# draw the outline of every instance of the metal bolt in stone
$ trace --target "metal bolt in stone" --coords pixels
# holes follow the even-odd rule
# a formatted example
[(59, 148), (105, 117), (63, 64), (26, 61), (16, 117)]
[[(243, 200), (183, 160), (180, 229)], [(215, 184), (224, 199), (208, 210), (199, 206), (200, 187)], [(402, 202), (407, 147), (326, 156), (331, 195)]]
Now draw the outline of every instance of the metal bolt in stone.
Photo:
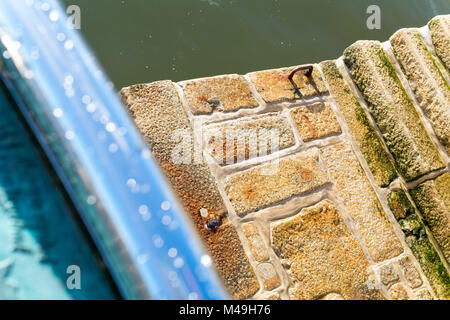
[(288, 77), (289, 81), (293, 82), (293, 80), (292, 80), (295, 73), (299, 72), (300, 71), (305, 70), (307, 71), (303, 74), (307, 77), (310, 78), (312, 74), (313, 69), (313, 65), (305, 65), (307, 66), (303, 66), (296, 68), (292, 71)]

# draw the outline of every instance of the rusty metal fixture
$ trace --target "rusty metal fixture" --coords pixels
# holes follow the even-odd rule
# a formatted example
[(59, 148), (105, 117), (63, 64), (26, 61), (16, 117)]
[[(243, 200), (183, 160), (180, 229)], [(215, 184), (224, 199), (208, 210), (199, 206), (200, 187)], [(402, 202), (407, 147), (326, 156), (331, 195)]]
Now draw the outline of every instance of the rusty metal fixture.
[(313, 69), (313, 65), (308, 65), (304, 66), (298, 67), (293, 70), (288, 77), (289, 81), (292, 82), (293, 82), (293, 78), (294, 74), (300, 71), (305, 70), (307, 71), (303, 73), (305, 74), (304, 75), (309, 78), (311, 77)]

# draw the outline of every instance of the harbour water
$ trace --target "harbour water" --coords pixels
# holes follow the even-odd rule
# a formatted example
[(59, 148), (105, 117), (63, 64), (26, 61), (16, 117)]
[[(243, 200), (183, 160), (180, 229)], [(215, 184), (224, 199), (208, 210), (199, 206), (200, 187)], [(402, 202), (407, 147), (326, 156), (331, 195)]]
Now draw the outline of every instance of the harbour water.
[[(397, 30), (404, 27), (415, 27), (425, 25), (433, 16), (450, 13), (450, 0), (230, 0), (64, 0), (66, 5), (78, 5), (81, 10), (81, 30), (118, 89), (132, 84), (165, 79), (182, 80), (227, 73), (244, 73), (262, 69), (316, 62), (339, 57), (345, 48), (357, 40), (366, 39), (385, 41)], [(366, 22), (370, 15), (366, 11), (371, 4), (379, 6), (381, 13), (381, 28), (372, 30), (367, 28)]]

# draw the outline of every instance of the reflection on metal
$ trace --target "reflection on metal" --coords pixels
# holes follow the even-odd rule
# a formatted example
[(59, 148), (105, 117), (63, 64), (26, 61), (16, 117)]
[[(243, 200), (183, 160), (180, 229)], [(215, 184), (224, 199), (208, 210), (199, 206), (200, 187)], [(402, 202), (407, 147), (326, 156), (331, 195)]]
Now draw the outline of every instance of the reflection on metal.
[(59, 4), (53, 0), (1, 0), (0, 7), (0, 74), (67, 189), (105, 259), (119, 287), (126, 298), (182, 299), (223, 299), (227, 297), (215, 272), (210, 265), (201, 262), (210, 260), (194, 230), (174, 199), (162, 175), (152, 159), (151, 154), (92, 55), (77, 32), (67, 27), (66, 18)]

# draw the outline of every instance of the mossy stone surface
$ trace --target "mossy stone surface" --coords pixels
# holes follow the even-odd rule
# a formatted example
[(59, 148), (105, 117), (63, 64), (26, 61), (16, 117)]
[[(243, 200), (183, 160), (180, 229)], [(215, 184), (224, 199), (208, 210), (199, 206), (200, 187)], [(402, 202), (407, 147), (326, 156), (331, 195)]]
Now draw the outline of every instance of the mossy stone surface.
[(408, 198), (406, 194), (403, 190), (397, 190), (388, 195), (388, 203), (406, 237), (405, 239), (407, 244), (410, 248), (420, 265), (423, 272), (428, 279), (430, 284), (437, 296), (443, 299), (450, 299), (450, 277), (436, 250), (428, 238), (425, 228)]
[(450, 214), (450, 173), (446, 173), (433, 180), (428, 180), (418, 185), (415, 189), (411, 190), (411, 194), (426, 223), (429, 227), (440, 247), (447, 261), (450, 261), (450, 224), (449, 220)]
[(430, 52), (427, 49), (421, 37), (418, 29), (401, 29), (391, 37), (390, 41), (396, 57), (402, 66), (413, 93), (424, 114), (430, 122), (437, 137), (444, 147), (447, 153), (450, 154), (450, 87)]
[(324, 75), (325, 81), (329, 84), (330, 92), (343, 116), (351, 134), (355, 139), (372, 173), (377, 184), (382, 187), (389, 185), (398, 176), (395, 168), (383, 146), (381, 141), (375, 130), (358, 100), (349, 87), (345, 82), (343, 77), (334, 61), (325, 61), (320, 64)]
[(432, 41), (436, 54), (442, 61), (449, 72), (450, 70), (450, 34), (450, 15), (444, 15), (433, 18), (428, 24), (430, 30)]
[(377, 125), (389, 149), (395, 160), (398, 170), (407, 181), (413, 180), (427, 173), (444, 167), (442, 160), (426, 131), (422, 122), (410, 99), (402, 85), (393, 67), (385, 53), (379, 41), (358, 41), (344, 51), (343, 59), (350, 72), (352, 78), (366, 100), (369, 110)]

